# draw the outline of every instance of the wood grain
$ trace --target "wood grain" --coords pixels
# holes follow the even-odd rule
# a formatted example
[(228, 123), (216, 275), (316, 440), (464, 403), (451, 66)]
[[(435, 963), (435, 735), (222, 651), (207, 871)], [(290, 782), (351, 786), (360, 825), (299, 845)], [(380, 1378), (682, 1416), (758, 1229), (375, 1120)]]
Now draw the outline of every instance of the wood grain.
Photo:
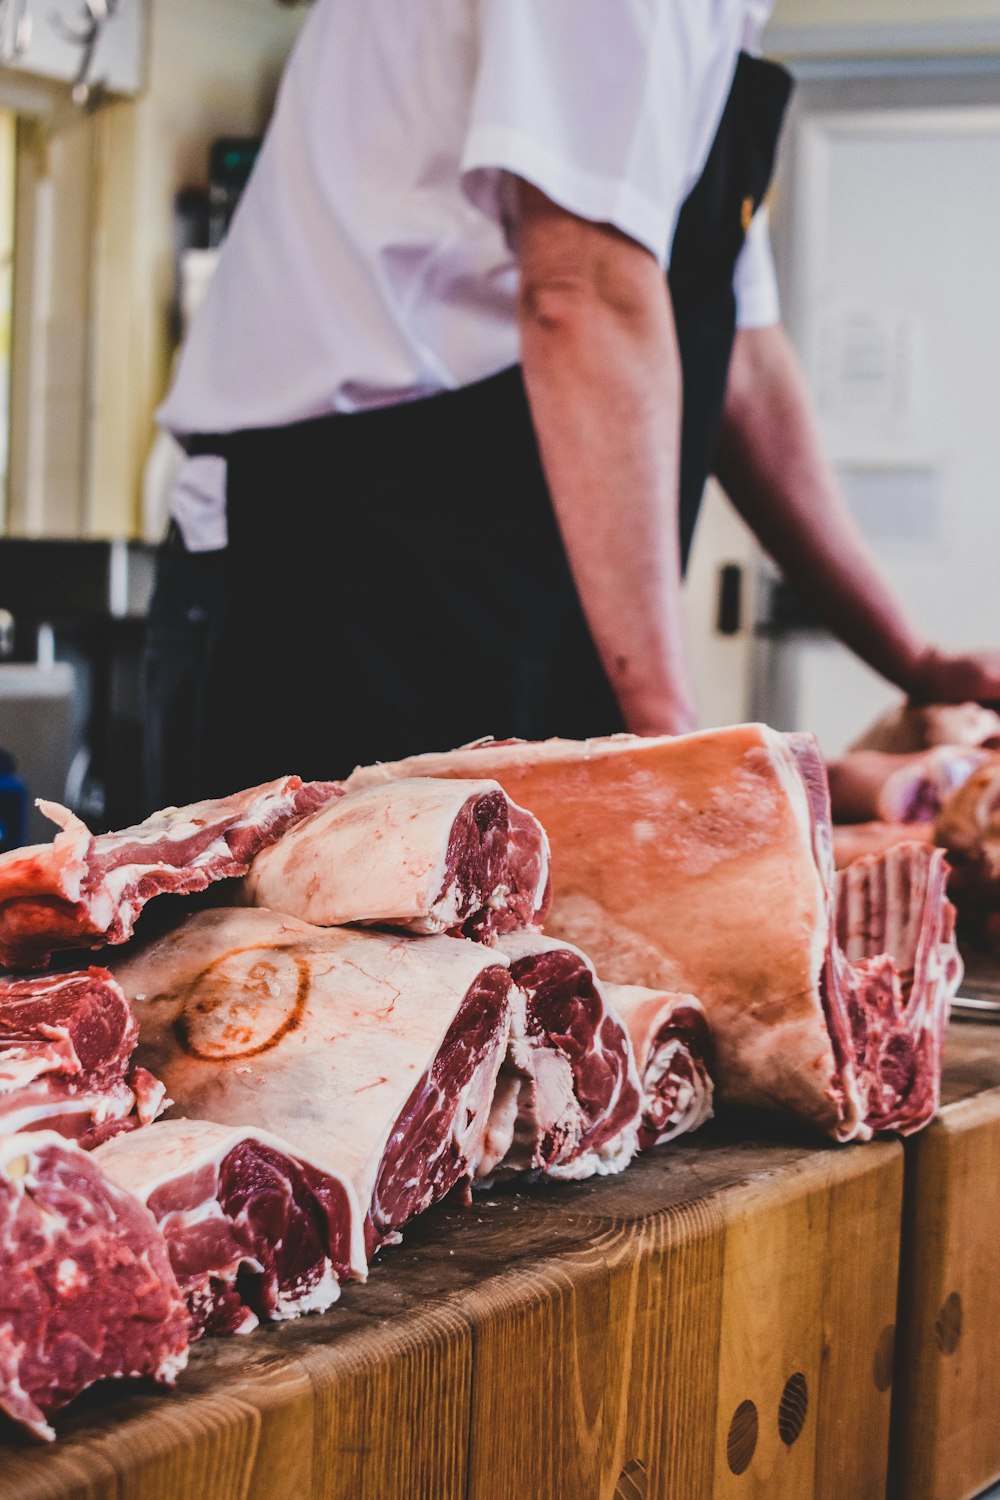
[[(928, 1131), (906, 1143), (906, 1186), (891, 1495), (897, 1500), (967, 1500), (1000, 1475), (1000, 1407), (995, 1372), (1000, 1326), (1000, 1027), (956, 1022), (951, 1029), (946, 1053), (941, 1114)], [(990, 975), (978, 974), (976, 992), (986, 992)]]
[[(349, 1287), (331, 1313), (236, 1339), (203, 1342), (173, 1395), (108, 1388), (87, 1395), (59, 1420), (60, 1442), (46, 1449), (0, 1441), (2, 1500), (237, 1500), (636, 1500), (701, 1500), (763, 1493), (777, 1500), (865, 1500), (886, 1463), (885, 1405), (871, 1378), (879, 1333), (892, 1320), (903, 1154), (896, 1143), (829, 1149), (757, 1122), (734, 1122), (639, 1160), (622, 1176), (578, 1184), (521, 1186), (479, 1198), (471, 1209), (450, 1202), (422, 1218), (372, 1272), (368, 1285)], [(759, 1413), (759, 1434), (741, 1481), (727, 1464), (728, 1427), (736, 1406), (752, 1398)], [(821, 1454), (837, 1449), (830, 1423), (863, 1436), (844, 1489), (821, 1474)], [(797, 1371), (807, 1382), (800, 1432), (789, 1443), (778, 1428), (782, 1394)]]

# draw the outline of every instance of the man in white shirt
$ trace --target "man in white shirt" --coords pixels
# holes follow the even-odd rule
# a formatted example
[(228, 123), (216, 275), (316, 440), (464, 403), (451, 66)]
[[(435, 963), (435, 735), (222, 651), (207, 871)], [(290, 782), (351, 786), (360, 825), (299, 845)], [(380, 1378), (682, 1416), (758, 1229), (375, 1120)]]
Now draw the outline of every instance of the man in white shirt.
[(441, 747), (477, 735), (682, 731), (694, 723), (680, 627), (680, 576), (706, 472), (713, 460), (732, 498), (786, 570), (823, 600), (832, 629), (907, 691), (933, 696), (1000, 696), (1000, 671), (994, 658), (946, 659), (931, 649), (897, 607), (851, 524), (823, 455), (795, 360), (780, 329), (765, 219), (760, 210), (788, 88), (781, 71), (754, 58), (770, 0), (374, 0), (317, 0), (286, 71), (273, 124), (160, 417), (196, 453), (225, 457), (230, 608), (211, 670), (210, 791), (294, 769), (306, 775), (340, 774), (355, 761)]

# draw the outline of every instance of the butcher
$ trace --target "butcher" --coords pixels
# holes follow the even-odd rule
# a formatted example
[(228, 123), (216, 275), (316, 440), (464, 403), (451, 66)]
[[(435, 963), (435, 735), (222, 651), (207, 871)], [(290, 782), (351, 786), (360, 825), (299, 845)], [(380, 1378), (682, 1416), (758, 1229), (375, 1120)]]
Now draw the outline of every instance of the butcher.
[[(681, 581), (707, 474), (714, 469), (734, 505), (789, 577), (820, 605), (829, 627), (877, 671), (920, 700), (1000, 699), (1000, 654), (950, 655), (934, 648), (903, 612), (852, 523), (823, 450), (800, 369), (780, 322), (765, 200), (791, 80), (758, 54), (771, 0), (503, 0), (317, 0), (290, 59), (263, 149), (159, 416), (188, 450), (152, 613), (147, 667), (148, 727), (160, 781), (149, 788), (150, 806), (214, 794), (287, 774), (338, 776), (356, 763), (458, 744), (473, 737), (685, 732), (696, 719), (681, 630)], [(185, 687), (171, 663), (179, 649), (197, 669)], [(184, 752), (178, 771), (155, 752), (170, 743)]]

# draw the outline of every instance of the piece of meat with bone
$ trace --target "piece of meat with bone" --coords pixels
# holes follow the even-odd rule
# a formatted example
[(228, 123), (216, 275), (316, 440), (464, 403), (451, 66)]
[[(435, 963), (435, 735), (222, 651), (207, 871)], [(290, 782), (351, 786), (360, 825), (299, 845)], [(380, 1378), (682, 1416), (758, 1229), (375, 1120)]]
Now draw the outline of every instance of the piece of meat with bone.
[(828, 764), (832, 813), (837, 823), (851, 823), (878, 820), (893, 824), (914, 824), (933, 823), (944, 803), (991, 755), (991, 751), (977, 747), (942, 745), (910, 755), (900, 755), (868, 750), (855, 752)]
[[(116, 964), (116, 975), (136, 1005), (141, 1037), (138, 1056), (160, 1077), (185, 1116), (237, 1127), (257, 1127), (282, 1140), (298, 1158), (351, 1184), (365, 1219), (366, 1251), (393, 1240), (406, 1222), (474, 1173), (479, 1158), (496, 1076), (506, 1048), (510, 1022), (512, 980), (505, 960), (488, 947), (443, 936), (415, 938), (344, 928), (321, 929), (264, 909), (205, 910)], [(352, 1269), (364, 1275), (363, 1258)]]
[(828, 1007), (837, 1051), (853, 1059), (864, 1120), (871, 1131), (915, 1132), (932, 1120), (939, 1105), (942, 1050), (950, 1000), (961, 982), (962, 966), (953, 942), (954, 908), (943, 898), (949, 870), (941, 851), (924, 845), (902, 844), (891, 849), (882, 857), (857, 860), (838, 875), (836, 899), (837, 942), (827, 953), (825, 984), (828, 995), (838, 994), (838, 1004)]
[[(867, 1121), (867, 1092), (857, 1081), (857, 1058), (839, 1046), (849, 989), (853, 1005), (864, 1007), (866, 967), (858, 972), (859, 987), (848, 985), (850, 965), (829, 962), (836, 949), (832, 832), (825, 769), (814, 741), (752, 724), (673, 738), (610, 737), (598, 740), (490, 743), (355, 771), (347, 787), (409, 775), (490, 776), (543, 823), (551, 843), (553, 899), (546, 930), (587, 952), (604, 979), (697, 994), (706, 1009), (715, 1045), (717, 1095), (728, 1103), (779, 1110), (838, 1140), (869, 1137), (884, 1116)], [(916, 981), (934, 986), (927, 996), (906, 995), (909, 1015), (945, 1011), (960, 974), (939, 879), (939, 864), (913, 853), (913, 891), (924, 881), (929, 892), (921, 907), (930, 945), (943, 951)], [(884, 976), (870, 977), (873, 1007)]]
[(710, 1071), (712, 1044), (704, 1009), (694, 996), (636, 986), (606, 983), (604, 988), (607, 999), (628, 1030), (636, 1060), (642, 1094), (638, 1149), (646, 1150), (692, 1132), (712, 1117), (714, 1086)]
[(339, 1298), (340, 1283), (364, 1267), (363, 1219), (349, 1181), (319, 1168), (264, 1131), (197, 1120), (160, 1121), (141, 1132), (117, 1138), (96, 1150), (95, 1157), (105, 1174), (150, 1209), (165, 1238), (171, 1262), (192, 1319), (192, 1335), (250, 1332), (262, 1320), (283, 1320), (326, 1309)]
[(607, 1001), (588, 959), (578, 949), (539, 933), (512, 933), (500, 940), (516, 987), (510, 1044), (495, 1090), (486, 1150), (478, 1168), (481, 1179), (535, 1170), (550, 1178), (574, 1180), (622, 1171), (635, 1153), (639, 1117), (639, 1082), (627, 1032)]
[(245, 903), (287, 913), (322, 927), (369, 921), (424, 934), (449, 933), (486, 941), (498, 934), (541, 923), (547, 905), (549, 860), (547, 839), (536, 819), (510, 802), (494, 781), (448, 782), (423, 777), (371, 787), (332, 802), (296, 826), (256, 858), (241, 888)]
[(882, 854), (897, 844), (918, 842), (934, 845), (934, 824), (906, 824), (888, 823), (877, 820), (870, 822), (853, 824), (835, 825), (833, 831), (833, 846), (836, 869), (842, 870), (855, 860), (866, 856)]
[(962, 704), (901, 704), (887, 711), (850, 746), (851, 751), (871, 750), (894, 754), (909, 754), (940, 745), (988, 746), (1000, 744), (1000, 715), (976, 702), (967, 702)]
[(102, 1379), (146, 1377), (170, 1386), (187, 1361), (188, 1316), (161, 1234), (148, 1210), (104, 1175), (94, 1157), (51, 1131), (0, 1137), (0, 1410), (41, 1439), (55, 1437), (49, 1418), (81, 1392)]
[(88, 1150), (116, 1134), (150, 1122), (166, 1105), (164, 1088), (143, 1068), (128, 1069), (139, 1032), (128, 1000), (107, 970), (93, 967), (86, 971), (0, 981), (0, 1132), (7, 1134), (27, 1130), (52, 1129)]
[(963, 925), (980, 941), (995, 949), (1000, 943), (1000, 755), (994, 754), (946, 802), (934, 825), (935, 842), (945, 849), (951, 869), (949, 889), (957, 904)]
[(123, 943), (130, 937), (138, 914), (150, 899), (164, 893), (186, 894), (201, 891), (217, 880), (245, 875), (255, 855), (299, 820), (340, 794), (334, 783), (305, 783), (294, 775), (223, 798), (159, 812), (132, 828), (94, 836), (76, 815), (57, 804), (39, 801), (38, 806), (61, 830), (50, 843), (18, 849), (0, 856), (0, 963), (12, 969), (45, 968), (55, 952)]

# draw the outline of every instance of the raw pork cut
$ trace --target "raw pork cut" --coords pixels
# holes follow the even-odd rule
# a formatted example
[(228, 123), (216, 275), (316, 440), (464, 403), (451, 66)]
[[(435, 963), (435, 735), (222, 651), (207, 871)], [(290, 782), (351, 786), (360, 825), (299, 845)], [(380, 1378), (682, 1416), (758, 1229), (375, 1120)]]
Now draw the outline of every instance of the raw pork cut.
[(924, 845), (902, 844), (889, 849), (884, 856), (857, 860), (837, 877), (836, 936), (826, 955), (825, 992), (837, 1001), (827, 1007), (837, 1056), (852, 1060), (860, 1096), (860, 1112), (870, 1132), (897, 1131), (908, 1135), (932, 1120), (939, 1105), (942, 1049), (950, 999), (957, 989), (963, 969), (951, 942), (955, 911), (944, 898), (948, 868), (941, 851)]
[(627, 1031), (608, 1005), (588, 959), (577, 949), (537, 933), (517, 933), (501, 939), (516, 987), (510, 1045), (494, 1094), (487, 1148), (478, 1171), (483, 1178), (537, 1170), (554, 1179), (577, 1179), (622, 1171), (635, 1152), (639, 1117), (639, 1084)]
[(1000, 715), (973, 701), (962, 704), (941, 704), (919, 705), (905, 703), (889, 710), (852, 744), (851, 751), (872, 750), (898, 754), (908, 754), (939, 745), (981, 746), (1000, 742)]
[(341, 1281), (364, 1271), (363, 1219), (350, 1184), (290, 1151), (286, 1144), (262, 1131), (195, 1120), (161, 1121), (138, 1133), (119, 1137), (97, 1150), (94, 1157), (107, 1175), (150, 1209), (166, 1239), (172, 1265), (192, 1317), (192, 1334), (250, 1332), (261, 1320), (281, 1320), (328, 1308), (338, 1298)]
[(695, 1130), (711, 1118), (714, 1088), (709, 1069), (712, 1054), (710, 1034), (703, 1007), (694, 996), (649, 989), (641, 986), (605, 984), (606, 997), (627, 1028), (634, 1051), (642, 1093), (638, 1148), (643, 1151)]
[(935, 823), (935, 839), (946, 851), (952, 870), (948, 888), (956, 901), (963, 921), (974, 935), (995, 948), (1000, 941), (1000, 755), (993, 755), (945, 804)]
[[(696, 994), (706, 1008), (716, 1050), (716, 1083), (721, 1100), (785, 1111), (838, 1140), (869, 1137), (890, 1112), (904, 1130), (924, 1121), (927, 1088), (916, 1090), (912, 1120), (903, 1097), (894, 1112), (881, 1105), (870, 1123), (867, 1100), (880, 1091), (858, 1074), (872, 1055), (852, 1038), (848, 1015), (880, 1008), (884, 975), (852, 967), (839, 951), (834, 916), (832, 833), (825, 770), (814, 741), (808, 736), (783, 736), (759, 724), (672, 738), (613, 737), (582, 742), (490, 743), (355, 771), (348, 788), (408, 775), (489, 776), (542, 821), (552, 845), (553, 904), (546, 929), (587, 951), (603, 978)], [(906, 846), (911, 878), (905, 888), (912, 911), (920, 913), (926, 961), (916, 971), (927, 994), (914, 994), (901, 973), (907, 1026), (931, 1014), (936, 1029), (962, 972), (952, 938), (953, 910), (943, 897), (943, 859), (922, 847)], [(925, 1057), (917, 1037), (909, 1038), (916, 1055)]]
[(39, 801), (38, 806), (61, 830), (50, 844), (31, 846), (0, 855), (0, 963), (12, 968), (42, 968), (56, 951), (123, 943), (131, 935), (137, 915), (151, 898), (163, 893), (193, 893), (221, 879), (245, 874), (255, 855), (301, 818), (340, 794), (335, 783), (304, 783), (294, 775), (224, 798), (161, 811), (135, 827), (95, 837), (73, 813), (57, 804)]
[(51, 1131), (0, 1137), (0, 1409), (42, 1439), (56, 1436), (47, 1419), (86, 1388), (105, 1378), (148, 1377), (169, 1386), (187, 1361), (188, 1317), (161, 1234), (148, 1210), (104, 1176), (93, 1157)]
[(89, 1149), (117, 1133), (153, 1120), (166, 1104), (164, 1087), (143, 1068), (127, 1069), (139, 1035), (130, 1004), (107, 970), (93, 967), (86, 971), (16, 980), (0, 980), (0, 1132), (51, 1129)]
[(833, 846), (836, 868), (843, 869), (856, 859), (866, 856), (881, 854), (899, 843), (917, 842), (934, 844), (934, 826), (930, 824), (902, 824), (874, 821), (856, 824), (835, 825), (833, 831)]
[(876, 818), (894, 824), (932, 823), (949, 796), (968, 779), (977, 768), (990, 758), (990, 751), (978, 747), (942, 745), (910, 755), (897, 755), (868, 750), (854, 752), (828, 765), (832, 811), (838, 823), (865, 822)]
[(423, 778), (372, 787), (334, 801), (302, 822), (257, 857), (241, 887), (245, 903), (287, 913), (321, 926), (372, 921), (419, 933), (454, 933), (487, 942), (497, 934), (542, 922), (548, 891), (548, 844), (536, 819), (511, 803), (495, 781), (449, 782)]
[(139, 1056), (161, 1078), (183, 1114), (225, 1125), (263, 1128), (315, 1167), (350, 1182), (364, 1214), (367, 1252), (395, 1238), (403, 1224), (475, 1172), (497, 1073), (505, 1051), (510, 1021), (512, 980), (506, 962), (485, 946), (447, 937), (407, 938), (345, 928), (322, 929), (259, 908), (203, 911), (115, 967), (118, 979), (136, 1006), (141, 1036)]

